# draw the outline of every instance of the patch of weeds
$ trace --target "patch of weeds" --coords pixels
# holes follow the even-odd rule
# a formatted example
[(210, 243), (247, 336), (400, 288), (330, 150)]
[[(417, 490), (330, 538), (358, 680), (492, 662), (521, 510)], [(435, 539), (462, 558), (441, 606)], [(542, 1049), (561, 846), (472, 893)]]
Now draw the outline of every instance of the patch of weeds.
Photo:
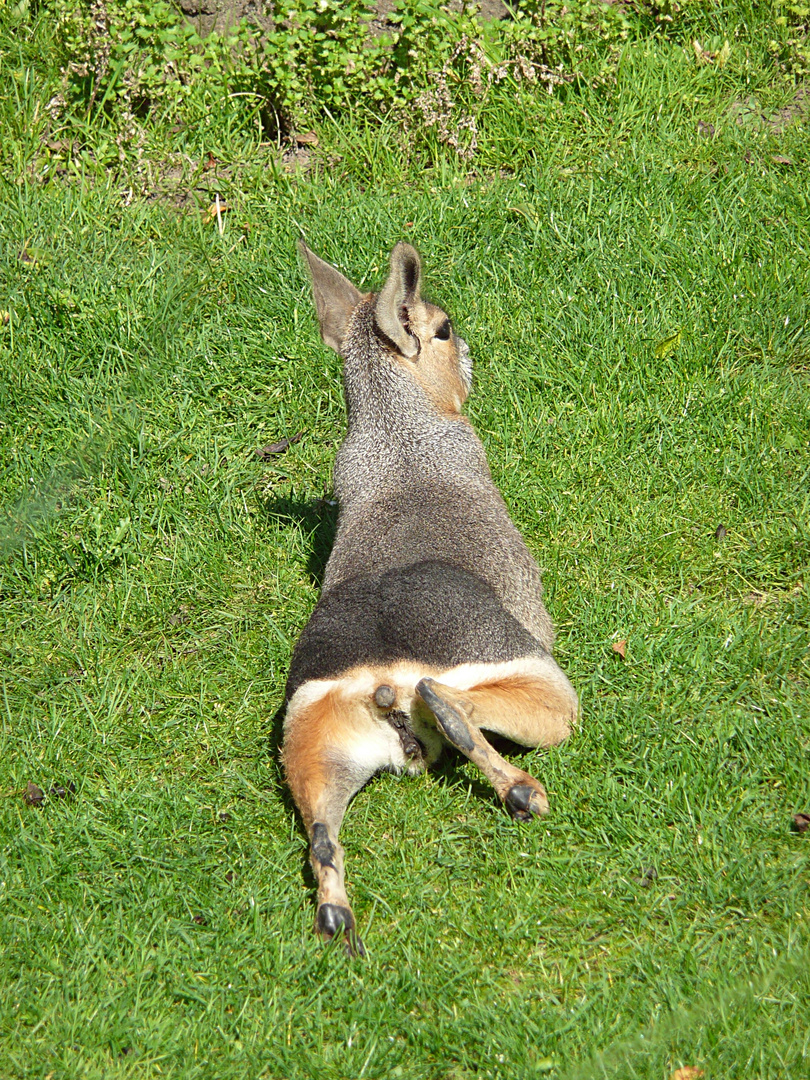
[(797, 3), (793, 0), (773, 0), (775, 36), (768, 42), (769, 54), (781, 69), (797, 80), (807, 79), (810, 74), (810, 5), (806, 3)]

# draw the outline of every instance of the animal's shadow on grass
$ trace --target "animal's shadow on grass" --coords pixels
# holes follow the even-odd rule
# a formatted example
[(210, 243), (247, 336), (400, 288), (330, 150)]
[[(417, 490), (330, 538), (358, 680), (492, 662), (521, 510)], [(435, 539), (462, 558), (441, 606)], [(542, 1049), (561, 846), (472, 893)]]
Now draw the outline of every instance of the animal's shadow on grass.
[[(336, 536), (338, 510), (336, 504), (326, 499), (299, 500), (289, 497), (276, 497), (263, 501), (262, 509), (268, 520), (280, 528), (292, 524), (300, 526), (310, 538), (310, 551), (307, 561), (307, 571), (314, 585), (321, 588), (326, 565)], [(469, 777), (461, 768), (463, 757), (448, 747), (431, 770), (443, 783), (452, 786), (462, 785), (471, 789), (476, 798), (492, 804), (495, 811), (498, 800), (491, 786), (482, 779)], [(268, 738), (268, 749), (277, 760), (280, 756), (283, 736), (283, 724), (286, 705), (282, 704), (273, 718)], [(486, 733), (487, 739), (499, 753), (511, 756), (525, 753), (527, 748), (491, 733)], [(303, 879), (314, 900), (317, 892), (317, 883), (309, 862), (308, 847), (303, 859), (302, 875)], [(296, 817), (303, 835), (305, 831), (287, 784), (281, 787), (281, 797), (287, 811)], [(407, 777), (403, 777), (401, 782), (408, 783)]]
[(337, 528), (338, 508), (336, 502), (327, 498), (303, 500), (282, 496), (260, 500), (260, 506), (268, 521), (280, 528), (291, 525), (298, 525), (309, 538), (310, 553), (307, 559), (307, 571), (313, 584), (321, 588), (326, 565), (333, 546)]
[[(307, 558), (306, 569), (312, 583), (318, 588), (322, 587), (325, 569), (336, 535), (338, 509), (336, 503), (326, 498), (305, 500), (287, 496), (278, 496), (260, 500), (260, 507), (268, 522), (283, 530), (291, 525), (299, 527), (309, 539), (309, 554)], [(272, 720), (267, 740), (268, 751), (276, 760), (280, 759), (283, 740), (283, 725), (287, 703), (282, 703)], [(309, 861), (309, 848), (303, 856), (302, 877), (314, 900), (317, 892), (317, 883)], [(301, 833), (305, 835), (304, 827), (289, 789), (285, 783), (281, 788), (281, 798), (287, 812), (297, 819)]]

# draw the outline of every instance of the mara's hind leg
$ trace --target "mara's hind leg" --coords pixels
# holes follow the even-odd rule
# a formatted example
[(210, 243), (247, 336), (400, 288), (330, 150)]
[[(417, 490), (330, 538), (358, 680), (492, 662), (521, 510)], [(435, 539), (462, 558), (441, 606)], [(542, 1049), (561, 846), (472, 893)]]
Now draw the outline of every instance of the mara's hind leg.
[(462, 752), (482, 771), (514, 817), (523, 822), (548, 812), (548, 802), (544, 787), (529, 774), (506, 761), (491, 745), (481, 732), (482, 728), (504, 735), (527, 746), (554, 745), (566, 739), (577, 716), (577, 697), (561, 670), (550, 661), (559, 677), (551, 680), (532, 670), (507, 675), (463, 689), (429, 679), (422, 679), (416, 689), (421, 699), (436, 718), (437, 725), (449, 742)]
[(515, 671), (489, 674), (462, 667), (448, 673), (443, 682), (461, 692), (459, 698), (473, 724), (529, 747), (558, 745), (569, 736), (578, 716), (578, 698), (570, 682), (550, 655), (528, 659)]
[(289, 787), (303, 819), (310, 843), (310, 860), (317, 882), (316, 929), (326, 940), (343, 931), (349, 955), (365, 953), (357, 934), (354, 916), (345, 890), (343, 849), (338, 840), (338, 835), (349, 801), (374, 773), (394, 763), (399, 740), (389, 727), (376, 722), (362, 702), (343, 695), (339, 685), (311, 702), (307, 701), (307, 686), (302, 687), (288, 706), (282, 755)]

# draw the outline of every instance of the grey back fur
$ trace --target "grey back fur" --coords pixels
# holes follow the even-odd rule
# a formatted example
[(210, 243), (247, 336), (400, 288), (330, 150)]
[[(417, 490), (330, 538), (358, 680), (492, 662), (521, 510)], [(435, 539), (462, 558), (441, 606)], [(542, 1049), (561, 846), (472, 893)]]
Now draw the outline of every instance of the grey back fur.
[[(320, 607), (324, 616), (330, 600), (337, 619), (338, 595), (356, 590), (357, 581), (384, 582), (407, 568), (427, 566), (429, 578), (441, 564), (472, 576), (502, 610), (509, 629), (512, 653), (552, 651), (553, 627), (541, 599), (540, 570), (510, 518), (503, 499), (493, 483), (482, 444), (460, 410), (471, 384), (471, 363), (466, 343), (451, 330), (446, 314), (421, 298), (421, 263), (415, 249), (401, 242), (392, 251), (390, 274), (381, 294), (362, 295), (344, 276), (301, 244), (300, 248), (309, 268), (322, 337), (343, 356), (349, 431), (337, 454), (333, 478), (340, 509), (335, 543), (325, 571)], [(294, 656), (288, 695), (305, 673), (317, 670), (298, 656), (298, 676)], [(482, 602), (477, 584), (469, 593), (471, 622)], [(408, 607), (407, 594), (388, 590), (385, 602)], [(414, 622), (413, 611), (388, 611), (392, 621)], [(474, 640), (463, 647), (471, 653), (459, 662), (488, 659), (476, 654)], [(353, 605), (373, 603), (374, 590)], [(296, 651), (309, 649), (306, 632)], [(363, 618), (351, 605), (344, 614)]]

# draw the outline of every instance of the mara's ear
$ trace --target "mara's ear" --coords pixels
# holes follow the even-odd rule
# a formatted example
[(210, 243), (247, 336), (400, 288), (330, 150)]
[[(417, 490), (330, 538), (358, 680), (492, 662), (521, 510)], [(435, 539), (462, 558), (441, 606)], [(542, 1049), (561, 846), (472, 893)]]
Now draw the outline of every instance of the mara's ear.
[(419, 351), (420, 343), (410, 332), (409, 308), (420, 300), (421, 272), (421, 262), (417, 251), (407, 243), (401, 241), (393, 249), (390, 259), (390, 275), (378, 298), (375, 313), (378, 327), (397, 347), (404, 356), (412, 357)]
[(307, 264), (312, 283), (315, 307), (323, 342), (340, 354), (351, 312), (364, 297), (351, 282), (332, 266), (314, 254), (303, 241), (298, 241), (298, 247)]

